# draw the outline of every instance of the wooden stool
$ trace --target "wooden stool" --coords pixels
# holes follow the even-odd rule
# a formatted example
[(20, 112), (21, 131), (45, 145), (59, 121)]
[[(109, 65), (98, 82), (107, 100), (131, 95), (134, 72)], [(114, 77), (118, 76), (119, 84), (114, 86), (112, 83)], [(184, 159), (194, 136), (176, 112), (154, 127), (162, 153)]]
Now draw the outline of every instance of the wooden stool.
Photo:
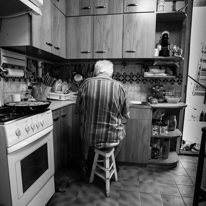
[[(120, 143), (113, 143), (109, 145), (112, 147), (109, 147), (101, 149), (96, 149), (94, 150), (95, 154), (91, 173), (89, 183), (92, 183), (94, 179), (94, 176), (95, 174), (106, 181), (106, 197), (109, 197), (110, 195), (110, 180), (113, 175), (114, 175), (115, 179), (115, 181), (118, 181), (116, 166), (114, 154), (114, 150), (113, 146), (116, 146)], [(99, 160), (99, 155), (103, 156), (103, 160)], [(101, 162), (105, 163), (102, 165), (98, 164)]]

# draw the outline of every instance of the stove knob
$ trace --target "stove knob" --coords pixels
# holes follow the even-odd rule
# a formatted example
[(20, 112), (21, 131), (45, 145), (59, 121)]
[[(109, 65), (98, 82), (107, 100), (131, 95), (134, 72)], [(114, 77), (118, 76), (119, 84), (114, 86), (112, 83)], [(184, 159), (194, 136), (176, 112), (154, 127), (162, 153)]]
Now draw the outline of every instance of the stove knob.
[(41, 120), (40, 123), (43, 127), (44, 124), (44, 120)]
[(40, 124), (38, 121), (36, 124), (37, 129), (38, 127), (39, 129)]
[(31, 125), (31, 129), (34, 130), (35, 128), (35, 124), (33, 122)]
[(28, 133), (30, 131), (30, 127), (28, 125), (25, 127), (25, 131)]
[(19, 137), (21, 134), (21, 132), (19, 128), (18, 128), (15, 133), (17, 133), (15, 134)]

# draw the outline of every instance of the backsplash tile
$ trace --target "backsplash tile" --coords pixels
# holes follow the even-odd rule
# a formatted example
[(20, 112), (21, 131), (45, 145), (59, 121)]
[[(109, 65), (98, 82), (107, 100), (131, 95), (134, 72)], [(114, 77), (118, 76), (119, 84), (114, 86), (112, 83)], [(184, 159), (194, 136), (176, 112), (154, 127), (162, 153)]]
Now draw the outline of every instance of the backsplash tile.
[[(151, 95), (151, 88), (155, 85), (162, 85), (166, 91), (171, 91), (177, 95), (181, 96), (182, 73), (179, 73), (177, 77), (173, 79), (161, 78), (162, 79), (154, 78), (144, 78), (142, 72), (143, 68), (142, 64), (138, 63), (114, 63), (114, 71), (113, 78), (123, 83), (126, 89), (129, 101), (133, 100), (142, 101), (146, 101), (148, 96)], [(11, 101), (11, 94), (18, 93), (24, 95), (27, 90), (27, 87), (31, 79), (17, 78), (7, 78), (3, 80), (3, 95), (4, 103)], [(57, 68), (64, 69), (71, 69), (76, 67), (76, 65), (86, 65), (90, 64), (90, 68), (94, 66), (94, 62), (90, 63), (82, 63), (62, 64), (61, 66), (57, 65)], [(45, 70), (50, 73), (50, 71), (52, 64), (45, 63), (44, 66)], [(37, 60), (32, 60), (34, 66), (37, 67)], [(55, 67), (55, 65), (52, 66)]]

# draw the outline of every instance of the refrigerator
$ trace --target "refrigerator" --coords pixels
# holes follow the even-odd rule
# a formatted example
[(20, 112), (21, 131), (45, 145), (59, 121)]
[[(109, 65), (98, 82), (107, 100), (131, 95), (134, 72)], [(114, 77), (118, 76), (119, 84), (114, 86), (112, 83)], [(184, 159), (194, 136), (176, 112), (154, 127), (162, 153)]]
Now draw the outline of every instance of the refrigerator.
[(184, 140), (186, 144), (191, 144), (196, 143), (197, 149), (200, 144), (202, 133), (201, 129), (206, 126), (206, 114), (205, 93), (205, 89), (196, 82), (198, 82), (206, 88), (206, 5), (201, 7), (193, 7), (192, 21), (191, 28), (190, 50), (188, 74), (186, 93), (186, 102), (187, 106), (185, 109), (183, 129), (183, 135), (182, 139)]

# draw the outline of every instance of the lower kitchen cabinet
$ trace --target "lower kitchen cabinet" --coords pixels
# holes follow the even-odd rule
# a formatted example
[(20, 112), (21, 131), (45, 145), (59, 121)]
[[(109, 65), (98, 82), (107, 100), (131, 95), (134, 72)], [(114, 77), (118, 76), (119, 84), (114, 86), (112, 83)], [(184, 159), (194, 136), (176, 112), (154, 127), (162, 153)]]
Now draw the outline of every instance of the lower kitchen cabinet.
[(70, 133), (71, 129), (70, 123), (71, 119), (71, 111), (69, 106), (67, 106), (53, 111), (52, 113), (53, 117), (53, 130), (54, 150), (54, 159), (55, 171), (59, 170), (61, 168), (67, 164), (70, 159), (72, 154), (71, 151), (71, 137)]
[(80, 137), (79, 122), (79, 118), (78, 114), (75, 114), (75, 104), (72, 104), (68, 106), (71, 113), (71, 118), (69, 122), (70, 128), (69, 135), (70, 133), (71, 141), (71, 147), (70, 147), (72, 155), (71, 155), (73, 159), (77, 159), (81, 158), (81, 141)]
[(135, 107), (135, 106), (130, 108), (130, 118), (127, 122), (126, 127), (126, 136), (123, 141), (123, 145), (121, 150), (117, 158), (117, 161), (122, 162), (130, 163), (147, 164), (148, 162), (149, 156), (150, 142), (151, 130), (152, 116), (152, 112), (151, 107), (143, 106), (139, 106)]

